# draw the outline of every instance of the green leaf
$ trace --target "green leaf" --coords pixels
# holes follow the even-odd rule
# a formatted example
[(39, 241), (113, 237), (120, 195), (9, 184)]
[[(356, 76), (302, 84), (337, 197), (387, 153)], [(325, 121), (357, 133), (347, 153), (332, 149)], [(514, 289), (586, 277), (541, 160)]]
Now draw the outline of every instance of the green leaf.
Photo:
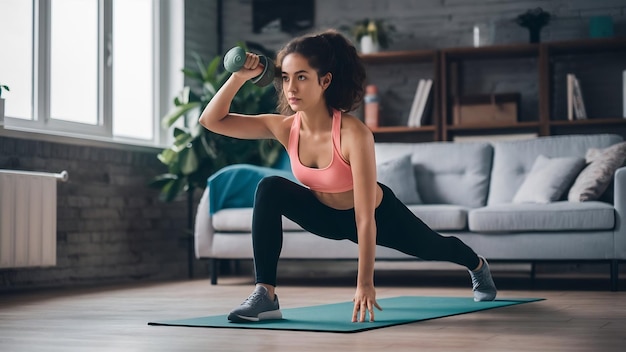
[(191, 89), (189, 86), (185, 86), (181, 92), (180, 97), (181, 106), (183, 104), (188, 104), (190, 101), (190, 95)]
[(178, 127), (175, 127), (173, 130), (173, 136), (176, 138), (178, 138), (180, 135), (189, 134), (189, 133), (186, 129)]
[(178, 177), (165, 184), (161, 191), (160, 198), (164, 201), (169, 202), (174, 200), (179, 194), (183, 192), (186, 186), (187, 181), (187, 177)]
[(196, 102), (192, 102), (178, 106), (168, 113), (162, 120), (162, 124), (164, 128), (168, 128), (172, 126), (179, 118), (187, 113), (191, 110), (200, 106), (200, 104)]
[(159, 175), (153, 178), (148, 184), (149, 187), (153, 188), (162, 189), (165, 185), (173, 180), (175, 180), (178, 178), (176, 175), (167, 173), (169, 174), (165, 174)]
[(194, 139), (189, 133), (184, 133), (177, 136), (176, 135), (175, 141), (173, 146), (174, 150), (178, 152), (182, 152), (184, 148), (188, 148)]
[(191, 136), (195, 139), (200, 137), (205, 130), (206, 130), (204, 126), (203, 127), (200, 123), (196, 123), (193, 127), (190, 128), (190, 132)]
[(193, 54), (192, 52), (192, 57), (196, 65), (197, 71), (200, 75), (200, 76), (199, 80), (203, 81), (207, 80), (208, 77), (206, 76), (205, 69), (206, 66), (202, 58), (198, 53), (194, 52)]
[(203, 86), (203, 88), (206, 94), (205, 95), (207, 101), (210, 101), (215, 94), (217, 93), (217, 89), (215, 85), (211, 82), (205, 82)]
[(188, 69), (183, 69), (182, 71), (185, 76), (191, 79), (202, 81), (203, 79), (202, 73), (199, 72), (194, 70)]
[(180, 160), (180, 165), (181, 171), (183, 175), (188, 175), (194, 173), (198, 168), (199, 162), (196, 154), (193, 148), (183, 148), (179, 154)]
[(208, 155), (212, 158), (215, 158), (216, 153), (207, 140), (208, 134), (206, 134), (201, 137), (200, 138), (201, 143), (207, 155)]
[(217, 74), (222, 64), (222, 59), (219, 55), (210, 62), (206, 69), (205, 73), (207, 77), (219, 77)]

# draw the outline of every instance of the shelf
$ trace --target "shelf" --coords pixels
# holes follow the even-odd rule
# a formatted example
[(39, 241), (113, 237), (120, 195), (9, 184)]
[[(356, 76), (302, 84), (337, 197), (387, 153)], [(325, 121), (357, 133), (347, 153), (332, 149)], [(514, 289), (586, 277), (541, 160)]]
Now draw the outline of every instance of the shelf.
[(483, 59), (506, 58), (538, 57), (539, 53), (539, 44), (513, 44), (509, 45), (498, 45), (479, 47), (473, 47), (451, 48), (442, 50), (447, 59)]
[(382, 126), (375, 128), (371, 128), (372, 132), (376, 134), (387, 133), (406, 133), (429, 132), (435, 132), (435, 127), (431, 125), (427, 126), (416, 127), (398, 126)]
[(591, 119), (575, 120), (571, 121), (567, 120), (556, 120), (550, 121), (550, 126), (571, 126), (582, 125), (586, 126), (599, 125), (619, 125), (621, 124), (626, 125), (626, 118), (603, 118), (599, 119)]
[(385, 51), (372, 54), (362, 54), (361, 58), (363, 62), (372, 64), (375, 63), (383, 63), (414, 62), (425, 62), (434, 61), (436, 58), (437, 52), (433, 50), (412, 50), (410, 51)]
[(573, 41), (547, 42), (549, 43), (541, 44), (547, 46), (551, 54), (585, 54), (595, 52), (600, 52), (609, 50), (614, 51), (626, 51), (626, 38), (597, 38), (595, 39), (585, 39)]
[(448, 125), (447, 129), (452, 131), (475, 130), (489, 130), (508, 129), (512, 130), (517, 129), (521, 129), (538, 128), (541, 124), (538, 122), (516, 122), (518, 123), (513, 123), (501, 124), (503, 123), (495, 124), (482, 124), (460, 125)]
[[(374, 73), (389, 72), (376, 65), (388, 65), (412, 63), (419, 65), (409, 68), (401, 67), (405, 71), (432, 72), (433, 84), (433, 110), (429, 121), (432, 125), (418, 127), (396, 126), (383, 126), (371, 129), (377, 140), (394, 141), (436, 140), (447, 141), (458, 135), (513, 133), (521, 133), (530, 132), (545, 136), (566, 132), (597, 131), (614, 131), (626, 136), (626, 118), (621, 118), (621, 94), (618, 102), (614, 101), (617, 97), (610, 96), (611, 109), (604, 112), (604, 118), (594, 118), (583, 120), (554, 120), (558, 118), (564, 118), (563, 112), (555, 108), (562, 101), (555, 96), (555, 89), (562, 89), (555, 81), (555, 71), (562, 62), (568, 63), (573, 60), (569, 56), (577, 56), (581, 60), (587, 60), (587, 56), (580, 56), (589, 53), (610, 55), (612, 60), (621, 62), (621, 55), (626, 52), (626, 37), (617, 38), (586, 38), (574, 40), (533, 43), (521, 43), (473, 47), (447, 48), (420, 50), (390, 51), (360, 55), (368, 70), (372, 69)], [(509, 64), (520, 58), (525, 71), (520, 73), (523, 79), (532, 80), (537, 79), (536, 90), (527, 90), (522, 98), (525, 105), (520, 102), (519, 112), (526, 114), (523, 122), (466, 124), (467, 125), (451, 125), (454, 97), (464, 96), (460, 88), (468, 90), (461, 84), (469, 76), (463, 74), (463, 70), (471, 69), (473, 64), (490, 65), (490, 60), (494, 60), (498, 75), (504, 72), (516, 73), (520, 66)], [(599, 80), (609, 77), (609, 73), (594, 68), (590, 59), (588, 70), (599, 70)], [(414, 92), (399, 94), (405, 104), (397, 109), (402, 109)], [(473, 79), (487, 75), (482, 72), (471, 72)], [(397, 120), (382, 120), (388, 123), (403, 123)], [(620, 112), (613, 107), (620, 104)], [(521, 85), (524, 90), (531, 85)], [(621, 69), (619, 87), (621, 93)], [(470, 65), (464, 65), (470, 61), (475, 61)], [(610, 76), (612, 85), (615, 77)], [(593, 102), (599, 99), (595, 96)]]

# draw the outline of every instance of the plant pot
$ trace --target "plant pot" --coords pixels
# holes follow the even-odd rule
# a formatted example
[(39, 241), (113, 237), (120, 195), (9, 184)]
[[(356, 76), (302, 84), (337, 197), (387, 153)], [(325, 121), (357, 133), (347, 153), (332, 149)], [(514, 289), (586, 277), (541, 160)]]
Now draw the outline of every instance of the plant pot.
[(369, 35), (364, 35), (360, 40), (361, 52), (364, 54), (368, 54), (375, 53), (379, 51), (379, 46), (377, 42), (374, 42), (373, 38)]
[(539, 28), (529, 28), (529, 42), (532, 43), (540, 43), (541, 33), (541, 27), (537, 27)]

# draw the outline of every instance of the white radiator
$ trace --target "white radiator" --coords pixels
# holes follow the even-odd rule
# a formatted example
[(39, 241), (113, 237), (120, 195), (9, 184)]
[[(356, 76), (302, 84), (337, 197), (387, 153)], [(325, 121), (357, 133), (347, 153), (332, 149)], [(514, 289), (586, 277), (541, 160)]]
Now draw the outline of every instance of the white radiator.
[(4, 170), (0, 170), (0, 268), (38, 267), (56, 265), (57, 181), (64, 181), (68, 180), (68, 174), (64, 170), (61, 174)]

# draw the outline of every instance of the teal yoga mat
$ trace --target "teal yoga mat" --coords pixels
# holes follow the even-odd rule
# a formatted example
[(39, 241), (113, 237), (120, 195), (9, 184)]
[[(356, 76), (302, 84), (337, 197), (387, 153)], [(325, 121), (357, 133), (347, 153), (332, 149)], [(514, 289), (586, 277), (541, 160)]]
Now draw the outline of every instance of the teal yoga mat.
[(353, 302), (346, 302), (297, 308), (281, 309), (284, 319), (249, 323), (232, 323), (227, 320), (227, 315), (218, 315), (177, 320), (149, 322), (148, 325), (219, 328), (235, 328), (289, 330), (325, 332), (351, 333), (426, 320), (531, 302), (543, 300), (539, 298), (501, 299), (489, 302), (474, 302), (472, 297), (435, 297), (413, 296), (402, 296), (397, 297), (377, 299), (384, 311), (375, 311), (375, 322), (355, 323), (350, 322), (353, 309)]

